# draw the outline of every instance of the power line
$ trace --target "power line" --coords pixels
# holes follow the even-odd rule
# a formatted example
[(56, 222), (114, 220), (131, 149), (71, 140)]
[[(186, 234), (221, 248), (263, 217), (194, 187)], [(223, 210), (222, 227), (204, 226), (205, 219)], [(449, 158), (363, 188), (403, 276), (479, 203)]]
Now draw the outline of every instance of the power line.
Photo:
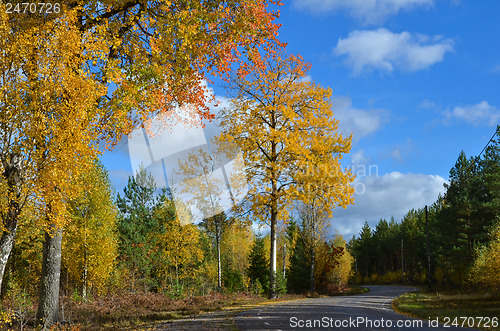
[(469, 170), (470, 167), (474, 166), (474, 163), (476, 163), (480, 161), (480, 158), (482, 154), (493, 140), (493, 139), (497, 133), (500, 129), (500, 126), (497, 125), (497, 128), (489, 140), (478, 155), (474, 158), (474, 162), (468, 165), (466, 169), (467, 170)]
[(481, 151), (477, 157), (477, 159), (480, 158), (480, 157), (484, 151), (485, 151), (488, 146), (493, 140), (493, 139), (500, 129), (500, 126), (497, 126), (497, 128), (490, 139)]
[[(493, 140), (493, 139), (500, 129), (500, 125), (497, 125), (497, 127), (495, 131), (489, 140), (478, 155), (477, 156), (473, 158), (473, 162), (472, 162), (466, 166), (464, 170), (461, 172), (465, 174), (471, 167), (476, 166), (474, 165), (480, 161), (480, 157), (482, 154)], [(470, 179), (468, 177), (464, 179), (467, 181)]]

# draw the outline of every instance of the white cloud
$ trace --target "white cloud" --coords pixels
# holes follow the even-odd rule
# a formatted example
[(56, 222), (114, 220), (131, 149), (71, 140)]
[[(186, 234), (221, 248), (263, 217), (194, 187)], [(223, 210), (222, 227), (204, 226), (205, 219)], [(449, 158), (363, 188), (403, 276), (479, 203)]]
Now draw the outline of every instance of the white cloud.
[(451, 119), (463, 120), (470, 124), (477, 126), (480, 125), (486, 125), (491, 126), (500, 125), (500, 109), (490, 105), (487, 101), (483, 101), (475, 105), (470, 105), (462, 107), (460, 106), (454, 108), (453, 111), (448, 111), (450, 110), (444, 112), (445, 118), (445, 123), (449, 123)]
[(381, 126), (384, 119), (387, 115), (386, 111), (378, 109), (372, 110), (364, 110), (352, 108), (352, 102), (351, 98), (343, 96), (337, 96), (332, 98), (334, 116), (339, 122), (339, 130), (346, 136), (353, 133), (353, 140), (357, 140), (378, 130)]
[(337, 45), (333, 50), (336, 55), (347, 55), (346, 63), (353, 68), (354, 74), (358, 74), (365, 69), (377, 69), (383, 71), (391, 72), (396, 68), (403, 71), (415, 71), (423, 69), (443, 60), (444, 54), (453, 50), (453, 41), (449, 39), (442, 40), (441, 36), (430, 37), (425, 35), (417, 34), (411, 34), (408, 32), (395, 33), (383, 28), (375, 30), (353, 31), (345, 39), (339, 38)]
[(393, 149), (391, 153), (391, 157), (400, 162), (404, 161), (403, 160), (402, 152), (401, 151), (400, 147), (397, 147)]
[(360, 149), (359, 151), (355, 152), (351, 152), (350, 157), (351, 155), (351, 163), (354, 165), (360, 165), (369, 163), (371, 160), (370, 158), (365, 155), (365, 153), (364, 149)]
[(343, 10), (347, 11), (350, 15), (360, 20), (366, 24), (374, 24), (381, 23), (389, 17), (397, 14), (403, 10), (411, 10), (420, 7), (430, 7), (434, 5), (434, 0), (293, 0), (292, 5), (296, 10), (306, 10), (315, 14), (318, 14)]
[(400, 144), (392, 148), (387, 154), (388, 155), (383, 155), (383, 157), (387, 157), (387, 156), (398, 162), (402, 164), (410, 157), (416, 155), (415, 147), (411, 139), (407, 139), (405, 144)]
[(435, 109), (439, 106), (436, 103), (426, 99), (427, 100), (422, 101), (420, 105), (419, 104), (419, 108), (424, 109)]
[(447, 180), (437, 175), (411, 174), (404, 174), (397, 172), (393, 172), (380, 176), (370, 176), (357, 179), (355, 183), (358, 192), (355, 196), (354, 204), (349, 206), (345, 209), (335, 209), (332, 221), (332, 227), (336, 229), (348, 239), (353, 235), (357, 235), (366, 220), (371, 226), (375, 226), (381, 218), (388, 220), (393, 216), (397, 222), (411, 209), (416, 208), (421, 208), (434, 202), (440, 193), (444, 193), (444, 189), (443, 185)]

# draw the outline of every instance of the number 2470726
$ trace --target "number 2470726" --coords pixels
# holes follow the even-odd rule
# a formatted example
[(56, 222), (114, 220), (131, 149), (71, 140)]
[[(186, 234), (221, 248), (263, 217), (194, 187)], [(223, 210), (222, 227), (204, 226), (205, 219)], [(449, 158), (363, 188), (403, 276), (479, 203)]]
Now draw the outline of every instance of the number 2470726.
[(34, 3), (36, 2), (30, 3), (20, 3), (14, 4), (7, 2), (6, 5), (6, 13), (11, 14), (16, 13), (20, 14), (25, 13), (32, 13), (47, 14), (58, 13), (61, 11), (61, 7), (59, 3), (46, 3), (42, 2)]

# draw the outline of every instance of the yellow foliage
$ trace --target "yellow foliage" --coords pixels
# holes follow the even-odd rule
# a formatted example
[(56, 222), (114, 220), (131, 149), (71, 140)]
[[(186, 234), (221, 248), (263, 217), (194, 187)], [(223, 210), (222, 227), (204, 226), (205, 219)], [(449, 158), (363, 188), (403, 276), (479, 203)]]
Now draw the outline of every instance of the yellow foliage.
[(113, 271), (117, 253), (118, 241), (116, 225), (117, 219), (117, 210), (113, 203), (112, 190), (104, 168), (95, 162), (89, 172), (82, 174), (74, 181), (74, 185), (78, 185), (84, 188), (80, 193), (69, 201), (70, 222), (64, 227), (62, 258), (63, 266), (67, 268), (70, 277), (81, 289), (85, 298), (88, 290), (93, 289), (98, 295), (102, 290), (105, 282)]
[(246, 222), (237, 221), (233, 224), (224, 230), (221, 242), (221, 251), (224, 256), (224, 261), (230, 265), (232, 269), (238, 271), (241, 275), (245, 275), (247, 269), (249, 264), (248, 256), (250, 253), (253, 243), (254, 237), (252, 227)]
[(353, 201), (351, 182), (354, 176), (348, 171), (342, 171), (340, 164), (341, 154), (350, 152), (351, 138), (344, 138), (338, 131), (338, 121), (334, 119), (330, 98), (331, 91), (307, 80), (306, 77), (309, 66), (296, 56), (284, 58), (278, 56), (267, 62), (265, 68), (255, 71), (244, 79), (236, 79), (234, 84), (237, 89), (237, 96), (231, 100), (231, 106), (223, 111), (222, 118), (223, 131), (219, 139), (223, 141), (234, 143), (243, 151), (247, 177), (251, 190), (248, 197), (255, 215), (262, 221), (268, 223), (271, 210), (274, 205), (277, 219), (285, 219), (292, 206), (291, 201), (300, 200), (307, 204), (311, 199), (311, 191), (318, 192), (327, 204), (325, 209), (329, 211), (335, 206), (345, 206)]
[[(277, 221), (287, 219), (295, 201), (300, 201), (305, 205), (309, 205), (313, 199), (321, 200), (321, 206), (329, 217), (334, 207), (340, 206), (344, 207), (353, 201), (352, 195), (354, 191), (350, 184), (355, 177), (348, 171), (341, 170), (340, 161), (342, 154), (350, 151), (352, 137), (344, 138), (338, 131), (338, 121), (334, 119), (331, 101), (331, 90), (309, 81), (306, 76), (310, 66), (298, 56), (278, 54), (268, 59), (264, 64), (244, 77), (234, 77), (231, 88), (237, 93), (230, 103), (230, 107), (223, 110), (221, 116), (222, 132), (218, 139), (224, 142), (236, 144), (242, 151), (246, 175), (250, 190), (242, 206), (249, 205), (253, 214), (261, 222), (271, 226), (270, 267), (276, 273), (276, 249)], [(271, 280), (270, 297), (274, 296), (274, 282)]]
[[(226, 76), (232, 62), (239, 62), (246, 68), (259, 63), (259, 46), (269, 51), (280, 45), (276, 37), (279, 26), (274, 21), (279, 13), (266, 11), (268, 3), (279, 4), (278, 0), (244, 0), (229, 4), (225, 1), (190, 1), (188, 5), (183, 1), (93, 1), (56, 2), (57, 10), (50, 14), (39, 11), (35, 13), (7, 13), (7, 2), (0, 2), (0, 75), (2, 79), (0, 91), (0, 193), (6, 198), (0, 206), (1, 223), (0, 230), (4, 235), (16, 232), (19, 211), (28, 203), (36, 204), (34, 217), (46, 231), (63, 228), (67, 220), (66, 200), (79, 194), (79, 187), (72, 184), (71, 178), (86, 170), (83, 165), (98, 154), (98, 141), (104, 139), (108, 147), (154, 114), (160, 112), (174, 120), (171, 110), (178, 106), (182, 107), (181, 121), (212, 117), (208, 111), (206, 87), (203, 83), (204, 75)], [(4, 261), (0, 266), (3, 274)]]
[(13, 322), (15, 321), (16, 317), (16, 315), (14, 311), (9, 309), (7, 310), (1, 310), (0, 313), (0, 328), (9, 330), (8, 329), (8, 328), (13, 326)]
[(348, 281), (353, 274), (353, 270), (352, 268), (354, 261), (354, 259), (350, 253), (346, 248), (346, 242), (341, 235), (337, 235), (334, 240), (333, 243), (335, 247), (343, 247), (343, 253), (338, 259), (339, 264), (333, 268), (332, 277), (335, 282), (340, 285), (347, 285)]
[(477, 257), (474, 263), (470, 277), (472, 282), (478, 285), (497, 290), (500, 290), (500, 224), (498, 224), (491, 234), (491, 241), (485, 246), (479, 249)]
[[(195, 279), (200, 271), (200, 265), (203, 259), (203, 252), (199, 244), (200, 240), (200, 232), (196, 225), (192, 224), (182, 225), (178, 217), (173, 219), (168, 216), (168, 212), (175, 209), (174, 201), (170, 199), (166, 199), (163, 206), (156, 211), (158, 219), (160, 220), (163, 228), (158, 238), (158, 249), (165, 262), (161, 266), (159, 271), (164, 277), (170, 281), (170, 284), (177, 284), (187, 278)], [(182, 202), (178, 201), (175, 205), (181, 206)]]
[[(39, 19), (38, 24), (32, 26), (20, 18), (31, 15), (16, 15), (10, 18), (3, 9), (0, 14), (0, 71), (3, 77), (0, 89), (0, 123), (1, 149), (7, 152), (1, 155), (2, 186), (7, 189), (7, 203), (1, 207), (12, 213), (17, 205), (23, 206), (27, 203), (35, 203), (39, 207), (32, 210), (38, 214), (33, 217), (43, 221), (47, 219), (61, 227), (65, 221), (65, 206), (63, 202), (68, 196), (74, 195), (79, 188), (72, 186), (69, 179), (77, 174), (82, 170), (85, 158), (96, 156), (95, 140), (100, 131), (96, 123), (102, 116), (95, 101), (105, 93), (105, 89), (85, 73), (74, 69), (84, 66), (86, 55), (81, 55), (83, 49), (93, 43), (81, 39), (79, 30), (74, 26), (75, 16), (70, 12), (64, 17), (52, 20)], [(9, 226), (9, 217), (3, 217), (3, 226)]]

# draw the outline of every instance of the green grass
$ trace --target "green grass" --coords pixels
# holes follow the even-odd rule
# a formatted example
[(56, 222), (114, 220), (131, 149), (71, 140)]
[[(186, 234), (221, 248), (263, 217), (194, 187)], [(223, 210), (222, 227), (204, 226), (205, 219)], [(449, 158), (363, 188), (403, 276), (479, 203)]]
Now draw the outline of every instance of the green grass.
[[(490, 293), (482, 293), (470, 291), (461, 291), (431, 292), (424, 290), (404, 294), (393, 301), (393, 306), (395, 310), (403, 314), (424, 319), (433, 319), (438, 318), (440, 323), (451, 322), (456, 318), (460, 327), (466, 316), (470, 322), (474, 321), (474, 327), (487, 330), (500, 330), (500, 295), (494, 295)], [(499, 326), (493, 327), (490, 322), (490, 327), (484, 327), (480, 325), (478, 317), (482, 317), (497, 318)], [(467, 322), (462, 326), (466, 327)]]

